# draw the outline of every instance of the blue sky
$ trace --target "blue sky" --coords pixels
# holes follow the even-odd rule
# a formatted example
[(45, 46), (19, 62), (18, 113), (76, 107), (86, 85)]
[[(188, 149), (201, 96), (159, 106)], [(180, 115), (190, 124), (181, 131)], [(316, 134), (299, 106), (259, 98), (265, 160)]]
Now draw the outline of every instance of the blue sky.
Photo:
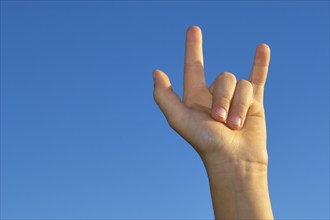
[(218, 1), (156, 1), (1, 1), (1, 219), (20, 218), (44, 219), (77, 218), (214, 218), (206, 171), (198, 155), (182, 138), (172, 131), (153, 100), (153, 85), (151, 70), (160, 68), (168, 74), (177, 93), (182, 95), (184, 42), (186, 29), (191, 25), (199, 25), (203, 32), (206, 79), (209, 85), (220, 72), (227, 71), (234, 73), (239, 80), (248, 78), (256, 46), (260, 43), (267, 43), (271, 48), (271, 61), (265, 93), (265, 103), (267, 122), (269, 162), (269, 186), (274, 215), (276, 219), (329, 218), (329, 1), (273, 1), (269, 2), (253, 1), (241, 2)]

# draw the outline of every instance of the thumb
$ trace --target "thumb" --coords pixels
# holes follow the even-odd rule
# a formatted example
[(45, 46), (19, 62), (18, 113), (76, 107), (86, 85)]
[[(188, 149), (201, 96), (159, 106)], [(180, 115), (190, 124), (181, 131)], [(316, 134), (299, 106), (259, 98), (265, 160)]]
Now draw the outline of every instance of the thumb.
[(157, 104), (165, 116), (170, 126), (176, 130), (179, 129), (178, 127), (180, 123), (186, 115), (185, 112), (186, 109), (184, 105), (181, 101), (179, 97), (173, 90), (170, 81), (168, 77), (165, 73), (160, 70), (154, 70), (153, 72), (154, 86), (154, 99)]

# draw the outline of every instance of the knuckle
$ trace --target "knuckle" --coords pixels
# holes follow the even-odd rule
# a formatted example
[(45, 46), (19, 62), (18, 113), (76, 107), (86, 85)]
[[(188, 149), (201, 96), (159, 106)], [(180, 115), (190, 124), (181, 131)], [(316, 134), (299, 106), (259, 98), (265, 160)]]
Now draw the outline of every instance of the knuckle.
[(158, 96), (156, 90), (154, 90), (153, 94), (153, 98), (156, 103), (158, 99)]
[(173, 129), (176, 129), (176, 124), (177, 120), (176, 117), (169, 117), (167, 116), (166, 118), (169, 126)]
[(224, 97), (220, 97), (218, 100), (217, 99), (213, 105), (216, 106), (222, 107), (226, 110), (228, 110), (231, 102), (231, 99), (228, 97), (222, 96)]
[(169, 111), (169, 114), (165, 115), (166, 118), (169, 126), (176, 131), (180, 133), (185, 126), (185, 124), (187, 121), (188, 113), (185, 108), (184, 110), (177, 112), (179, 111)]
[(194, 104), (193, 100), (191, 95), (186, 95), (183, 99), (183, 103), (188, 107), (192, 107)]
[(224, 79), (236, 82), (236, 78), (234, 74), (230, 72), (222, 72), (222, 73), (218, 75), (217, 79), (221, 80)]
[(189, 64), (193, 66), (199, 66), (197, 67), (203, 66), (203, 62), (200, 60), (194, 60), (189, 63)]
[(247, 112), (249, 108), (249, 105), (246, 103), (237, 103), (237, 106), (236, 104), (235, 108), (237, 112), (237, 113), (244, 117), (245, 117), (245, 115)]
[(249, 91), (252, 91), (253, 90), (253, 86), (252, 83), (247, 80), (239, 80), (237, 84), (238, 84), (238, 86), (243, 88)]
[(159, 105), (160, 95), (160, 91), (159, 93), (158, 89), (155, 88), (153, 94), (154, 101)]
[(203, 62), (200, 60), (187, 60), (186, 62), (187, 66), (185, 67), (187, 71), (190, 71), (194, 69), (202, 69), (203, 67)]
[(195, 105), (198, 100), (200, 100), (201, 95), (204, 91), (203, 92), (205, 85), (201, 83), (196, 83), (192, 85), (191, 89), (185, 92), (183, 98), (183, 102), (186, 106), (191, 107)]

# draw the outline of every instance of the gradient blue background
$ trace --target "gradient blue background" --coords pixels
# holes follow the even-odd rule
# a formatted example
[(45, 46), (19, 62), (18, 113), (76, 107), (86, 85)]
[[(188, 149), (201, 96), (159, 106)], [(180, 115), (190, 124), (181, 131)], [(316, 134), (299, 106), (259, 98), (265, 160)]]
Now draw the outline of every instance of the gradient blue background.
[(214, 217), (206, 172), (199, 157), (189, 145), (170, 128), (153, 100), (153, 85), (151, 71), (159, 67), (168, 74), (177, 93), (182, 95), (184, 43), (186, 29), (191, 25), (199, 25), (203, 31), (206, 78), (209, 85), (222, 71), (234, 72), (239, 80), (248, 78), (256, 46), (263, 42), (271, 46), (271, 61), (266, 89), (265, 102), (267, 118), (269, 165), (269, 185), (274, 214), (277, 219), (329, 219), (329, 1), (253, 2), (201, 2), (95, 1), (1, 1), (1, 219), (20, 218), (44, 219), (77, 218), (186, 218), (209, 219)]

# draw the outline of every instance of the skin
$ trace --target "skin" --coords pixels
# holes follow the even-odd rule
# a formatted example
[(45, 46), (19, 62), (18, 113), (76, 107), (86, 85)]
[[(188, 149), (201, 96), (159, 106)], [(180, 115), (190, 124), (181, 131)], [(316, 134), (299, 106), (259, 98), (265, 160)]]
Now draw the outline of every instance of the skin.
[(248, 80), (237, 80), (234, 74), (227, 72), (220, 73), (211, 86), (207, 87), (205, 82), (202, 45), (202, 33), (200, 27), (192, 26), (187, 30), (186, 39), (186, 46), (184, 64), (184, 92), (182, 101), (173, 90), (168, 76), (160, 70), (153, 70), (154, 84), (154, 99), (164, 114), (170, 126), (192, 146), (199, 154), (205, 166), (208, 175), (215, 217), (217, 219), (273, 219), (271, 205), (268, 190), (267, 176), (268, 158), (266, 146), (266, 126), (263, 102), (264, 90), (270, 58), (270, 47), (265, 44), (258, 45), (256, 49), (253, 66)]

